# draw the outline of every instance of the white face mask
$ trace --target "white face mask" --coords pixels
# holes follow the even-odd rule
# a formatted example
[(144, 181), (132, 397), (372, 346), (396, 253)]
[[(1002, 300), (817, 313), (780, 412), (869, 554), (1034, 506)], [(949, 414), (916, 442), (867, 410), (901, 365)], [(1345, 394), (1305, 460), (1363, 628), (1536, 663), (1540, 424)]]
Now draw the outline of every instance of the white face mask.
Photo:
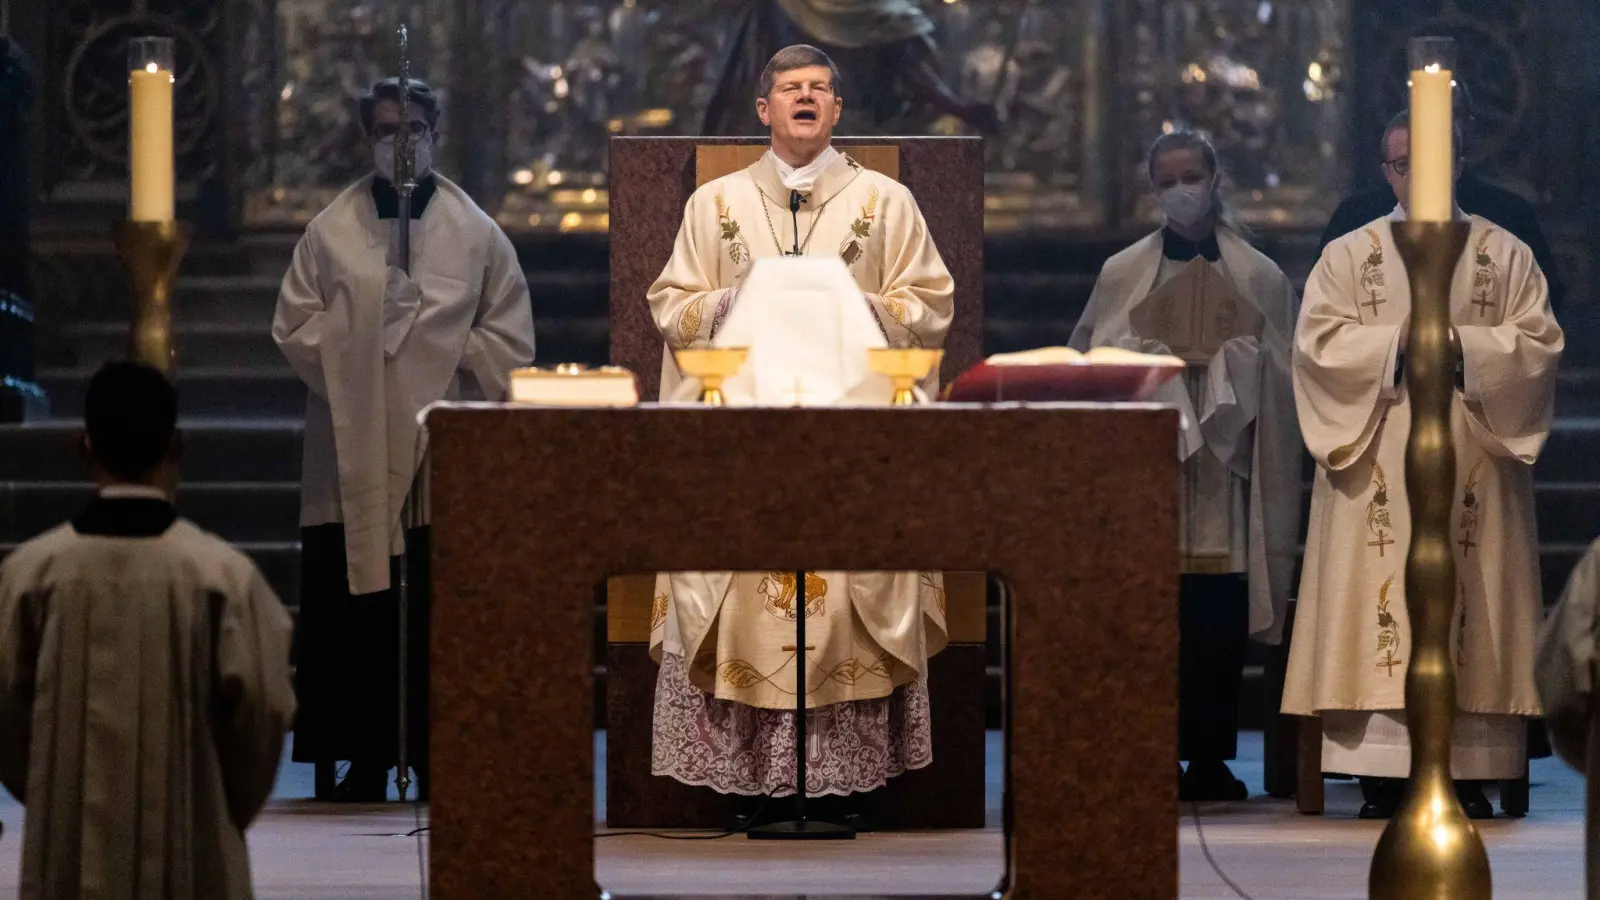
[[(396, 142), (391, 139), (374, 143), (374, 167), (379, 175), (392, 183), (394, 179), (395, 150)], [(432, 157), (432, 140), (431, 136), (417, 139), (414, 144), (416, 168), (415, 177), (419, 180), (431, 171)]]
[(1168, 220), (1185, 227), (1191, 226), (1200, 221), (1212, 211), (1212, 188), (1210, 184), (1196, 184), (1192, 185), (1178, 184), (1163, 190), (1159, 193), (1157, 199), (1159, 207)]

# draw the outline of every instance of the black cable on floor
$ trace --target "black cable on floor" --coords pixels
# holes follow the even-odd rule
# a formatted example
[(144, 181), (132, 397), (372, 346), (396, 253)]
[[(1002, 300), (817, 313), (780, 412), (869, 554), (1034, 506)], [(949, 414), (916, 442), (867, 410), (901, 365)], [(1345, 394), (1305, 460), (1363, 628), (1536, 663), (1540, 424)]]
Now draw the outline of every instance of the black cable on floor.
[(1190, 806), (1192, 818), (1196, 829), (1203, 855), (1214, 873), (1242, 900), (1253, 900), (1250, 894), (1246, 892), (1227, 875), (1213, 857), (1205, 837), (1199, 804), (1191, 802)]
[(595, 839), (628, 836), (641, 836), (666, 840), (697, 841), (718, 840), (744, 833), (753, 827), (768, 804), (769, 798), (764, 798), (745, 824), (729, 830), (707, 834), (687, 834), (681, 833), (673, 834), (643, 831), (631, 831), (596, 833)]
[(422, 835), (429, 830), (422, 823), (421, 810), (422, 804), (420, 800), (413, 801), (414, 817), (416, 827), (409, 836), (415, 836), (419, 871), (419, 881), (422, 900), (427, 899), (428, 880), (426, 870), (426, 855)]

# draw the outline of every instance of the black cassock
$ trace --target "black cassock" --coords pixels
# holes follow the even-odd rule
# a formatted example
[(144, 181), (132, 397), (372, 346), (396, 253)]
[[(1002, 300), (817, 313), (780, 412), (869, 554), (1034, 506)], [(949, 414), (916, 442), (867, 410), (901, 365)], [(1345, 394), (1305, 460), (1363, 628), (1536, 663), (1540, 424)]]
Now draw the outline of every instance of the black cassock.
[[(377, 594), (351, 595), (348, 588), (344, 528), (338, 523), (302, 528), (300, 608), (295, 632), (297, 712), (292, 759), (305, 763), (348, 761), (392, 767), (398, 762), (398, 591), (394, 586)], [(417, 772), (419, 790), (428, 780), (428, 686), (427, 669), (430, 596), (428, 527), (408, 531), (408, 761)], [(391, 585), (398, 584), (398, 557), (392, 561)]]

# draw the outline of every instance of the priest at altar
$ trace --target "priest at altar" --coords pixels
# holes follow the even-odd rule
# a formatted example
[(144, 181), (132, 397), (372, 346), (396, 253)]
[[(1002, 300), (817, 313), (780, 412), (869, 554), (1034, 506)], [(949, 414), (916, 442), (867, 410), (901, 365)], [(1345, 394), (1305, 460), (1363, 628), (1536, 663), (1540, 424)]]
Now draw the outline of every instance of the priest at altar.
[(1284, 272), (1242, 238), (1222, 195), (1217, 154), (1209, 141), (1195, 131), (1177, 130), (1157, 138), (1147, 156), (1147, 173), (1166, 221), (1165, 227), (1107, 260), (1070, 342), (1074, 348), (1108, 347), (1181, 356), (1190, 363), (1184, 377), (1167, 382), (1153, 399), (1173, 405), (1182, 412), (1179, 452), (1183, 465), (1181, 532), (1179, 759), (1190, 763), (1179, 784), (1185, 801), (1245, 800), (1246, 789), (1225, 764), (1236, 757), (1240, 698), (1248, 638), (1272, 645), (1282, 640), (1299, 523), (1301, 453), (1289, 377), (1289, 346), (1296, 314), (1296, 295)]
[[(795, 789), (795, 615), (807, 616), (808, 795), (848, 795), (877, 789), (892, 777), (932, 762), (927, 663), (945, 644), (943, 578), (937, 573), (806, 572), (803, 611), (795, 572), (660, 574), (651, 633), (651, 653), (658, 663), (652, 772), (728, 794), (785, 796)], [(747, 282), (758, 261), (799, 253), (815, 271), (836, 271), (849, 307), (838, 319), (846, 358), (865, 357), (866, 346), (939, 348), (953, 317), (953, 283), (913, 198), (902, 185), (835, 150), (829, 142), (842, 110), (840, 75), (830, 59), (816, 48), (797, 44), (775, 54), (753, 91), (757, 115), (771, 131), (771, 148), (754, 165), (703, 185), (689, 199), (672, 256), (647, 297), (665, 345), (660, 396), (668, 400), (690, 391), (670, 351), (710, 345), (756, 304), (774, 301), (770, 289)], [(847, 515), (849, 498), (823, 490), (816, 497)], [(837, 377), (820, 371), (805, 394)], [(801, 397), (768, 397), (757, 391), (755, 402), (787, 402)], [(936, 388), (935, 374), (922, 387)]]
[[(1303, 438), (1317, 463), (1304, 567), (1283, 703), (1284, 713), (1322, 718), (1323, 769), (1361, 776), (1365, 819), (1392, 816), (1409, 769), (1410, 750), (1404, 717), (1404, 686), (1412, 639), (1405, 594), (1406, 549), (1411, 537), (1404, 460), (1411, 418), (1403, 365), (1410, 306), (1408, 275), (1395, 245), (1393, 223), (1406, 220), (1410, 196), (1409, 165), (1384, 167), (1400, 203), (1393, 213), (1331, 243), (1310, 277), (1295, 338), (1294, 386)], [(1542, 608), (1531, 470), (1547, 437), (1563, 334), (1550, 312), (1546, 280), (1528, 247), (1491, 221), (1456, 213), (1472, 229), (1453, 278), (1450, 304), (1459, 354), (1451, 420), (1457, 472), (1451, 523), (1458, 587), (1450, 645), (1457, 678), (1459, 710), (1453, 736), (1453, 773), (1470, 816), (1494, 815), (1477, 782), (1521, 777), (1526, 767), (1525, 718), (1541, 714), (1531, 664)], [(1403, 114), (1391, 123), (1384, 139), (1387, 159), (1404, 163), (1409, 151), (1409, 122)]]

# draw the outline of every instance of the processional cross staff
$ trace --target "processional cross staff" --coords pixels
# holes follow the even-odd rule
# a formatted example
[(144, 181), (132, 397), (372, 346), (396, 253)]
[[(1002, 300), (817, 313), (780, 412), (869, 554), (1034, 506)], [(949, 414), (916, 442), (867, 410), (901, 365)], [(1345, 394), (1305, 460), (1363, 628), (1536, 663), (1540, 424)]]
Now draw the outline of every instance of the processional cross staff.
[[(403, 23), (397, 28), (400, 47), (400, 104), (399, 127), (395, 137), (394, 177), (398, 200), (396, 265), (408, 278), (411, 273), (411, 203), (416, 184), (414, 139), (411, 130), (410, 107), (410, 68), (407, 26)], [(397, 584), (398, 620), (398, 733), (396, 785), (400, 802), (406, 801), (410, 781), (408, 773), (408, 670), (409, 654), (408, 617), (409, 595), (409, 553), (407, 530), (412, 514), (416, 475), (414, 474), (402, 505), (398, 524), (401, 552)]]

